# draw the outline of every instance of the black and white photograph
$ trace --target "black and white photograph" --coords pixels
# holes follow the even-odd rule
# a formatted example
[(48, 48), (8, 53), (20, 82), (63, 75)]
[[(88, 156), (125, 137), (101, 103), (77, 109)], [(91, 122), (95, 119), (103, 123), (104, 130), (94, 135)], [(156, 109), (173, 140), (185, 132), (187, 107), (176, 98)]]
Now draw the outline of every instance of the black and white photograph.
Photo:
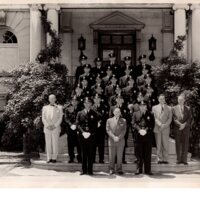
[(89, 189), (100, 188), (196, 188), (200, 188), (200, 1), (144, 1), (84, 0), (38, 1), (34, 2), (28, 1), (0, 1), (0, 188), (85, 188)]

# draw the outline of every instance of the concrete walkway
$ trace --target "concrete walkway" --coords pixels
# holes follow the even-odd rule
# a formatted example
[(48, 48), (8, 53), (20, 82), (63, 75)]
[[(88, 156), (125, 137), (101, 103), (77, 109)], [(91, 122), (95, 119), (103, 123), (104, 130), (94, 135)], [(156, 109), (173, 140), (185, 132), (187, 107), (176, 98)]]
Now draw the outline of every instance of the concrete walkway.
[(25, 167), (19, 164), (21, 160), (21, 154), (15, 154), (4, 153), (0, 152), (0, 188), (30, 188), (28, 187), (36, 188), (100, 188), (98, 187), (105, 188), (161, 188), (200, 188), (200, 170), (189, 172), (181, 173), (177, 173), (155, 174), (150, 177), (146, 175), (142, 175), (136, 176), (134, 174), (126, 173), (122, 176), (114, 175), (110, 176), (109, 174), (101, 172), (95, 173), (95, 176), (79, 176), (80, 172), (59, 172), (52, 170), (48, 170), (38, 169), (31, 167)]

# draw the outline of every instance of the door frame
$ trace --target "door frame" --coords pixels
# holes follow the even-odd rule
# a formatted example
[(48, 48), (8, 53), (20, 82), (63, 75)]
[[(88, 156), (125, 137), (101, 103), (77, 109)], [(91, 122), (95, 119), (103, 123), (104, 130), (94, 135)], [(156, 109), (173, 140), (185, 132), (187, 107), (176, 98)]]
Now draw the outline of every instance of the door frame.
[[(121, 64), (121, 61), (120, 56), (122, 55), (118, 55), (120, 52), (120, 50), (131, 50), (132, 60), (132, 65), (136, 65), (136, 55), (137, 49), (136, 51), (137, 46), (136, 35), (136, 31), (123, 31), (109, 30), (107, 31), (98, 31), (98, 56), (102, 58), (103, 60), (103, 49), (111, 50), (114, 49), (117, 59), (117, 63), (120, 64)], [(101, 41), (101, 36), (104, 35), (110, 35), (112, 38), (112, 36), (121, 35), (121, 36), (132, 35), (133, 39), (133, 43), (131, 44), (112, 44), (112, 42), (111, 40), (111, 44), (102, 44)]]

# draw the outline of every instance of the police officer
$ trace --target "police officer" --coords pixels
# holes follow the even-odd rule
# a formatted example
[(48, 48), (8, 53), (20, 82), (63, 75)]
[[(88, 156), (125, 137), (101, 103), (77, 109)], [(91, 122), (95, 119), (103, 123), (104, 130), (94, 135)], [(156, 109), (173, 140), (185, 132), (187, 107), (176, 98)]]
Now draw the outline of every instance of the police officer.
[(97, 113), (93, 110), (91, 109), (92, 105), (92, 101), (90, 98), (86, 97), (84, 100), (84, 108), (83, 110), (78, 112), (76, 119), (76, 124), (80, 131), (79, 132), (80, 141), (82, 153), (82, 173), (79, 175), (90, 174), (88, 175), (93, 175), (93, 166), (94, 156), (95, 136), (96, 132), (98, 123), (98, 117)]
[(118, 78), (121, 76), (122, 72), (121, 66), (116, 63), (116, 57), (114, 53), (110, 53), (109, 56), (109, 66), (110, 66), (112, 71), (114, 75)]
[(98, 147), (99, 159), (99, 163), (104, 163), (104, 147), (106, 131), (106, 121), (108, 117), (106, 105), (103, 103), (101, 98), (97, 93), (94, 97), (94, 103), (92, 107), (93, 110), (96, 111), (100, 120), (98, 121), (98, 125), (95, 136), (95, 144), (94, 157), (94, 161), (95, 163), (96, 154), (96, 150)]
[(103, 67), (102, 63), (102, 59), (99, 57), (98, 56), (95, 60), (95, 67), (92, 68), (92, 72), (95, 76), (95, 77), (99, 74), (101, 78), (105, 76), (106, 72), (106, 68), (104, 67)]
[(79, 110), (78, 103), (78, 101), (75, 95), (71, 100), (70, 104), (68, 105), (67, 106), (65, 110), (64, 118), (67, 125), (67, 132), (68, 138), (67, 136), (68, 144), (68, 150), (69, 156), (70, 158), (69, 163), (73, 163), (74, 161), (75, 156), (74, 151), (75, 146), (77, 149), (77, 154), (78, 152), (77, 159), (80, 164), (81, 162), (81, 150), (80, 145), (77, 134), (77, 129), (75, 124), (76, 120), (76, 116)]
[(122, 67), (122, 74), (125, 75), (125, 71), (128, 71), (126, 70), (130, 71), (130, 74), (134, 79), (136, 74), (134, 72), (135, 68), (134, 67), (131, 63), (131, 56), (125, 56), (124, 59), (125, 66)]
[(135, 129), (137, 132), (138, 155), (138, 161), (136, 175), (143, 173), (143, 165), (145, 174), (150, 175), (152, 175), (151, 168), (151, 163), (152, 143), (153, 136), (152, 132), (154, 127), (154, 118), (150, 111), (147, 110), (147, 106), (146, 102), (142, 101), (139, 106), (139, 110), (133, 113), (132, 120), (132, 124)]
[(87, 63), (87, 56), (84, 55), (80, 57), (80, 63), (81, 65), (77, 67), (75, 74), (75, 86), (78, 84), (79, 76), (83, 74), (84, 72), (84, 68)]
[(91, 65), (90, 64), (86, 64), (84, 67), (84, 73), (83, 74), (79, 76), (79, 83), (84, 79), (86, 79), (88, 82), (89, 87), (91, 87), (95, 82), (95, 78), (94, 74), (91, 73)]
[(139, 58), (139, 65), (136, 66), (136, 72), (137, 76), (138, 76), (142, 75), (142, 71), (143, 69), (147, 69), (149, 74), (150, 72), (151, 74), (151, 65), (147, 64), (146, 61), (146, 55), (144, 54), (142, 55), (140, 55)]

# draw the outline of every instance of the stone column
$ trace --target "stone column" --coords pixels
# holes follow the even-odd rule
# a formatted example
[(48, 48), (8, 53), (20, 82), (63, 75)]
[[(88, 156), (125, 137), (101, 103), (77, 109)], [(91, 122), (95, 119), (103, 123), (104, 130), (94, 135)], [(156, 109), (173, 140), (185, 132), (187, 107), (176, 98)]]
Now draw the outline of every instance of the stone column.
[(34, 62), (37, 56), (41, 49), (42, 35), (42, 29), (41, 18), (41, 14), (39, 10), (40, 8), (41, 10), (41, 6), (36, 4), (34, 4), (30, 6), (30, 61), (33, 62)]
[[(57, 33), (58, 35), (59, 23), (59, 17), (58, 13), (60, 9), (60, 8), (61, 7), (56, 4), (47, 4), (46, 3), (45, 8), (47, 11), (47, 20), (51, 22), (52, 24), (51, 26), (53, 30), (55, 30)], [(48, 45), (51, 41), (51, 38), (49, 34), (47, 34), (47, 43)]]
[(200, 4), (194, 4), (191, 6), (192, 14), (192, 26), (191, 24), (192, 28), (192, 61), (200, 61)]
[[(189, 8), (189, 6), (185, 4), (176, 4), (173, 6), (174, 14), (174, 42), (176, 41), (178, 36), (182, 36), (185, 35), (186, 37), (186, 10), (190, 9)], [(187, 53), (187, 46), (185, 41), (184, 43), (184, 47), (181, 53), (182, 54), (185, 56), (186, 59)]]

